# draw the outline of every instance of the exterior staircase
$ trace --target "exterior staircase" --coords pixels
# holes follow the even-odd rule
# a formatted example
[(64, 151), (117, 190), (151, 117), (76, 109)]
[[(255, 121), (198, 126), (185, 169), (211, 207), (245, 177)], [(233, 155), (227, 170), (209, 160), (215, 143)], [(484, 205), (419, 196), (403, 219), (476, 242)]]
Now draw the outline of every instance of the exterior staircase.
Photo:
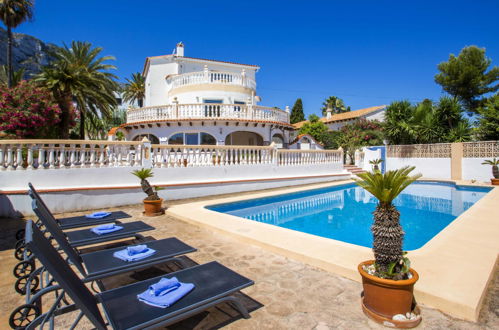
[(360, 173), (365, 173), (366, 171), (354, 165), (344, 165), (344, 167), (346, 170), (354, 175), (356, 175)]

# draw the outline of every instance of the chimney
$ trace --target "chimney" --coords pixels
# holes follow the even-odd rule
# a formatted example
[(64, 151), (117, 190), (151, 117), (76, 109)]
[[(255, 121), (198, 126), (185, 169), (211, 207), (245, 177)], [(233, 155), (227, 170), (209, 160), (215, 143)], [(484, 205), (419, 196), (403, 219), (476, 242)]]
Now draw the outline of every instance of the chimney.
[(177, 43), (176, 48), (176, 56), (183, 57), (184, 55), (184, 44), (182, 42), (178, 42), (180, 43)]
[(332, 110), (330, 105), (328, 105), (326, 111), (326, 118), (329, 119), (332, 117)]

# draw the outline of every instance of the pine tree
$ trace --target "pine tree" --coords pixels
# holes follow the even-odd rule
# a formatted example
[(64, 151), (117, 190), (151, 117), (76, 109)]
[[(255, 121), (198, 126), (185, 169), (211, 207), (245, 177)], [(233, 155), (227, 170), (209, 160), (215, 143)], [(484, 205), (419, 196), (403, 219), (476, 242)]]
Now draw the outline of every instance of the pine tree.
[(291, 124), (292, 124), (303, 121), (305, 120), (305, 116), (304, 116), (302, 100), (301, 98), (298, 98), (295, 102), (291, 111), (290, 118), (290, 120)]
[(458, 98), (468, 112), (478, 112), (479, 107), (483, 104), (485, 100), (484, 95), (499, 90), (499, 84), (496, 83), (499, 81), (499, 67), (496, 66), (490, 67), (492, 60), (486, 57), (485, 53), (485, 49), (474, 46), (470, 46), (462, 49), (458, 56), (451, 54), (447, 62), (443, 62), (438, 65), (439, 72), (435, 77), (435, 81), (442, 86), (443, 90), (453, 96)]

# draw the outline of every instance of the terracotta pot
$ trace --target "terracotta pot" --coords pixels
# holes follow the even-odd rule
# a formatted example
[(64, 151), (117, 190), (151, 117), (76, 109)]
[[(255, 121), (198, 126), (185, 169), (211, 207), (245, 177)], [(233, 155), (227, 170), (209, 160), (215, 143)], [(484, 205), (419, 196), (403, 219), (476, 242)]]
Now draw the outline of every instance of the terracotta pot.
[[(363, 289), (363, 306), (367, 315), (376, 321), (381, 323), (385, 320), (391, 320), (394, 315), (410, 313), (414, 310), (413, 301), (414, 301), (413, 290), (414, 284), (419, 280), (419, 275), (412, 267), (410, 271), (413, 276), (411, 279), (394, 281), (394, 280), (384, 279), (371, 275), (364, 271), (363, 266), (367, 266), (372, 264), (375, 260), (369, 260), (358, 265), (358, 271), (362, 277)], [(419, 318), (416, 325), (422, 320)], [(401, 326), (405, 328), (409, 326)]]
[(499, 185), (499, 179), (493, 178), (491, 178), (491, 184), (494, 185)]
[(147, 216), (157, 216), (163, 214), (164, 214), (164, 210), (162, 209), (162, 205), (163, 199), (159, 199), (161, 200), (143, 200), (144, 206), (144, 215)]

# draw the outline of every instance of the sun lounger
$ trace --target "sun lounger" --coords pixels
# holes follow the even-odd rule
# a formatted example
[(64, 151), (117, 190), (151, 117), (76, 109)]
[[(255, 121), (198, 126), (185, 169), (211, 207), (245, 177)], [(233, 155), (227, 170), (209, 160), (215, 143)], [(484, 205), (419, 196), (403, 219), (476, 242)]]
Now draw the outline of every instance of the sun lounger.
[[(109, 223), (114, 222), (119, 222), (119, 219), (130, 218), (130, 215), (122, 211), (116, 211), (105, 217), (94, 219), (88, 218), (84, 215), (82, 216), (78, 216), (62, 218), (56, 219), (54, 216), (54, 219), (63, 230), (83, 227)], [(31, 198), (39, 202), (39, 207), (45, 208), (49, 212), (50, 212), (48, 208), (45, 203), (32, 184), (28, 182), (29, 189), (28, 193)]]
[[(224, 302), (228, 302), (234, 307), (246, 318), (250, 317), (246, 309), (233, 294), (242, 289), (251, 286), (253, 282), (216, 262), (212, 262), (171, 273), (169, 276), (175, 276), (181, 282), (194, 284), (195, 288), (184, 297), (172, 305), (166, 308), (153, 307), (138, 300), (137, 296), (151, 285), (159, 281), (160, 277), (150, 279), (100, 293), (94, 296), (91, 292), (62, 258), (44, 235), (36, 226), (29, 225), (26, 232), (26, 241), (30, 249), (53, 277), (58, 285), (43, 290), (33, 296), (32, 301), (16, 309), (25, 312), (27, 308), (33, 309), (33, 303), (39, 299), (39, 295), (54, 291), (63, 290), (65, 294), (58, 294), (53, 307), (46, 314), (34, 313), (37, 317), (28, 325), (27, 329), (33, 329), (38, 326), (50, 325), (53, 317), (69, 311), (80, 310), (79, 314), (70, 328), (74, 328), (84, 315), (98, 329), (107, 329), (108, 324), (114, 329), (133, 329), (166, 326), (201, 312), (211, 307)], [(65, 306), (60, 304), (65, 295), (69, 296), (75, 304)], [(109, 322), (106, 323), (98, 307), (99, 301)]]
[(89, 229), (83, 229), (67, 232), (63, 232), (48, 209), (46, 209), (36, 200), (32, 200), (32, 207), (34, 212), (45, 227), (55, 236), (56, 234), (65, 236), (72, 247), (76, 247), (100, 243), (126, 238), (134, 237), (141, 240), (144, 237), (138, 233), (152, 230), (155, 228), (141, 221), (137, 221), (125, 223), (121, 223), (120, 225), (123, 229), (104, 235), (99, 235), (93, 232)]

